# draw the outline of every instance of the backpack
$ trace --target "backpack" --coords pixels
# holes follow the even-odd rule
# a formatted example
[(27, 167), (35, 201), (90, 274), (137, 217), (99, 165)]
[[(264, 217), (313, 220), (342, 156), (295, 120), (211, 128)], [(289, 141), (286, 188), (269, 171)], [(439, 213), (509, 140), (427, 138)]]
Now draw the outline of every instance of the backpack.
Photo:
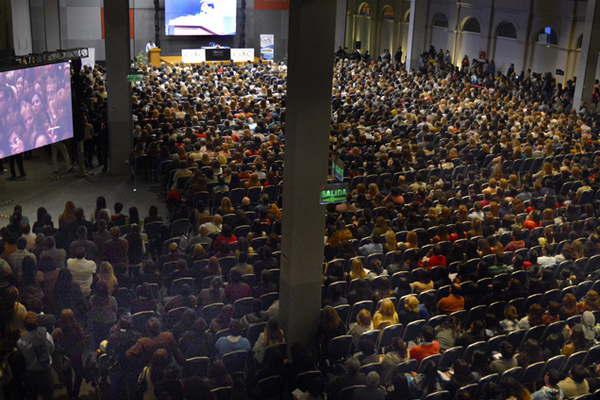
[(40, 367), (45, 369), (50, 367), (51, 363), (51, 358), (49, 349), (48, 342), (45, 336), (45, 329), (42, 335), (41, 331), (36, 331), (31, 337), (30, 341), (32, 348), (34, 354)]

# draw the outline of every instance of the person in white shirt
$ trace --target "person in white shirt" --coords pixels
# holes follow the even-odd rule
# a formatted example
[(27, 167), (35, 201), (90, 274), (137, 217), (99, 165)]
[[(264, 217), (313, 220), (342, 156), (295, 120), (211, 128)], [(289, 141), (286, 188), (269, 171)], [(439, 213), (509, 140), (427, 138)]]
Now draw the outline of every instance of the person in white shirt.
[(73, 282), (79, 285), (84, 296), (89, 296), (91, 292), (91, 287), (93, 280), (93, 276), (96, 272), (97, 267), (95, 262), (91, 260), (87, 260), (85, 257), (85, 248), (81, 247), (75, 249), (75, 258), (69, 258), (67, 261), (67, 268), (71, 273), (73, 277)]

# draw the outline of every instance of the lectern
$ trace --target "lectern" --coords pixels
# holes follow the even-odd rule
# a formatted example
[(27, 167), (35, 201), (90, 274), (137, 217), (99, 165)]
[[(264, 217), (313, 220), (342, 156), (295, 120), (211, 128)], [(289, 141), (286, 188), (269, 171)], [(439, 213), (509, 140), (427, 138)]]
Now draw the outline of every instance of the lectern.
[(161, 52), (160, 48), (153, 48), (149, 50), (148, 55), (149, 64), (154, 67), (160, 67), (160, 60)]

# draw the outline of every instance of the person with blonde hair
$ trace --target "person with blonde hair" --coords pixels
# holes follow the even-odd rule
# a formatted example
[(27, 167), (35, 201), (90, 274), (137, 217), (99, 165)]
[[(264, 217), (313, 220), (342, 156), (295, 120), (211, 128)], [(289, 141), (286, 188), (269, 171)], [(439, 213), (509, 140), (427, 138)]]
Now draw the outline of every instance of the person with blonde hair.
[(399, 250), (398, 249), (398, 244), (396, 239), (396, 235), (394, 231), (390, 229), (383, 234), (385, 240), (384, 244), (384, 248), (386, 252)]
[(351, 265), (350, 278), (351, 280), (358, 279), (368, 279), (371, 272), (371, 271), (363, 267), (362, 259), (358, 258), (353, 258), (351, 261)]
[(110, 295), (112, 295), (118, 286), (118, 280), (114, 273), (113, 266), (109, 262), (105, 261), (100, 264), (98, 270), (97, 276), (98, 280), (106, 283)]
[(399, 320), (394, 304), (391, 299), (387, 298), (381, 301), (378, 308), (373, 317), (373, 329), (382, 329), (387, 326), (397, 324)]

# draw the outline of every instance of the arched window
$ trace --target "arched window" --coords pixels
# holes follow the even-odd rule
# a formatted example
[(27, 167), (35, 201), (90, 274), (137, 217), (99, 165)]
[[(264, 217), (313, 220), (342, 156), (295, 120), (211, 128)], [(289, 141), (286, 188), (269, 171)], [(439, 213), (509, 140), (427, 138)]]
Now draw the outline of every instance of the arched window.
[(516, 39), (517, 37), (517, 33), (516, 28), (513, 23), (507, 22), (501, 22), (497, 27), (496, 32), (496, 36), (499, 37), (509, 38)]
[(432, 20), (432, 25), (436, 27), (448, 28), (448, 19), (445, 14), (441, 13), (435, 13)]
[(370, 17), (372, 14), (371, 8), (369, 4), (370, 3), (365, 2), (361, 3), (358, 9), (358, 15), (365, 16)]
[(393, 7), (389, 5), (385, 5), (383, 8), (383, 18), (389, 20), (393, 20), (395, 16), (395, 12)]
[(478, 20), (476, 18), (472, 17), (468, 17), (465, 21), (462, 26), (462, 31), (467, 32), (480, 33), (481, 31), (480, 24)]
[(408, 23), (410, 19), (410, 9), (406, 11), (403, 17), (403, 22), (404, 22)]

